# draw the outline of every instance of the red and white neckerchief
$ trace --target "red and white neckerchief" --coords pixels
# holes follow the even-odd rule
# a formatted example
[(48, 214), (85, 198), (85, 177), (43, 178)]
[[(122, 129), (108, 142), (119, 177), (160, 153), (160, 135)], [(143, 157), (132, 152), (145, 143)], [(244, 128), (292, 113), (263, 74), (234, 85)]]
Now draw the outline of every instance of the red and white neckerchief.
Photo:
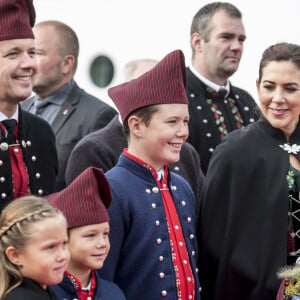
[(172, 254), (172, 258), (174, 270), (175, 270), (177, 291), (178, 300), (195, 300), (195, 282), (190, 263), (181, 225), (173, 199), (168, 187), (168, 170), (166, 165), (164, 168), (164, 178), (160, 182), (157, 173), (154, 167), (131, 154), (124, 148), (123, 154), (133, 160), (150, 170), (154, 177), (161, 192), (167, 220), (170, 243)]
[(90, 300), (94, 299), (94, 293), (96, 286), (96, 280), (94, 270), (92, 270), (91, 273), (90, 285), (90, 289), (87, 291), (84, 290), (79, 280), (73, 275), (67, 271), (65, 271), (65, 274), (70, 280), (74, 286), (76, 290), (79, 300)]

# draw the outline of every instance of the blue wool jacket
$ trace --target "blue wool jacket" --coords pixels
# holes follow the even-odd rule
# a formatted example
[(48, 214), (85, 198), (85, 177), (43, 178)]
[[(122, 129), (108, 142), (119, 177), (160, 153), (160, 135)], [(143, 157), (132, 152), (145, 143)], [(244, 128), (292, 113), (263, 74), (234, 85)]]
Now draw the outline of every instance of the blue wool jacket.
[[(108, 210), (110, 218), (111, 234), (110, 232), (111, 249), (103, 267), (100, 271), (101, 277), (115, 282), (123, 291), (127, 299), (134, 300), (157, 300), (162, 297), (167, 300), (177, 300), (176, 278), (173, 264), (165, 211), (161, 193), (150, 170), (144, 167), (122, 154), (116, 166), (106, 173), (112, 192), (112, 204)], [(195, 299), (200, 300), (199, 281), (196, 266), (198, 251), (195, 235), (195, 227), (196, 223), (194, 195), (188, 183), (180, 176), (171, 172), (169, 176), (168, 183), (180, 220), (196, 284), (195, 290), (196, 294)]]
[[(101, 279), (95, 271), (96, 279), (96, 288), (94, 294), (93, 300), (126, 300), (126, 299), (123, 293), (117, 285), (111, 282)], [(51, 287), (50, 289), (54, 292), (58, 300), (75, 300), (79, 299), (75, 288), (73, 284), (65, 274), (63, 280), (60, 284)]]

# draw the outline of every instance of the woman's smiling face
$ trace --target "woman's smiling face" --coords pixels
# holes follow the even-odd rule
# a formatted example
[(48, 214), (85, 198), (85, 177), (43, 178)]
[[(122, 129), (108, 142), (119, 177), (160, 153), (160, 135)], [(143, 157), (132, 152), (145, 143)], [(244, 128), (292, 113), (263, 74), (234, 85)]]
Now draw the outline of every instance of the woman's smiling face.
[(300, 112), (300, 70), (293, 62), (284, 60), (286, 61), (271, 61), (263, 68), (261, 81), (257, 83), (257, 88), (262, 112), (265, 117), (273, 127), (282, 130), (288, 138), (293, 132), (298, 123)]

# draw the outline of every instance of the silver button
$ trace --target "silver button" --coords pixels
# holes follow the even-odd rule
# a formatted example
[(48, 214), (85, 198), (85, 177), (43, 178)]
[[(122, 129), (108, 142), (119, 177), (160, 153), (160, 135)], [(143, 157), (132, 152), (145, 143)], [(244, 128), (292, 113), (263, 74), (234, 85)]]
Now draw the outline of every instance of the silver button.
[(188, 223), (191, 223), (192, 220), (191, 217), (188, 217), (187, 220)]
[(175, 166), (174, 169), (175, 171), (179, 171), (181, 169), (177, 166)]
[(161, 292), (161, 294), (163, 297), (167, 296), (167, 292), (168, 291), (164, 290)]
[(164, 257), (163, 256), (159, 256), (159, 260), (161, 263), (164, 259)]
[(156, 219), (155, 224), (157, 227), (160, 225), (160, 221), (158, 220), (157, 221)]
[(211, 133), (207, 133), (206, 135), (209, 139), (212, 135)]
[(202, 123), (203, 122), (205, 124), (209, 123), (208, 122), (208, 120), (207, 119), (203, 119)]
[(187, 278), (188, 282), (191, 282), (192, 281), (191, 277), (189, 277)]
[(187, 260), (183, 260), (183, 262), (186, 266), (187, 264)]
[(195, 270), (197, 274), (199, 271), (199, 269), (197, 268)]
[(177, 187), (175, 186), (171, 186), (171, 190), (176, 191), (177, 189)]
[(192, 98), (196, 97), (195, 96), (195, 94), (191, 93), (190, 96)]
[(194, 235), (192, 234), (191, 233), (189, 237), (191, 240), (194, 239)]
[(2, 193), (1, 196), (2, 199), (5, 199), (7, 197), (6, 193)]
[(32, 158), (32, 161), (36, 161), (36, 156), (32, 156), (31, 160)]
[(41, 176), (40, 173), (36, 173), (36, 177), (38, 180)]
[(162, 271), (160, 274), (159, 272), (159, 276), (161, 279), (165, 277), (165, 275)]
[(189, 295), (189, 299), (193, 299), (193, 296), (191, 295)]
[(152, 190), (153, 193), (158, 193), (159, 191), (158, 187), (153, 187)]
[(228, 100), (225, 99), (224, 102), (226, 105), (228, 102)]
[(4, 165), (3, 164), (3, 161), (1, 159), (0, 161), (0, 166)]
[(43, 190), (41, 189), (39, 189), (38, 192), (39, 195), (43, 195)]
[(179, 226), (177, 225), (175, 225), (175, 230), (178, 230), (179, 228)]
[(202, 110), (202, 106), (197, 106), (198, 111), (199, 110)]
[(151, 203), (153, 204), (151, 205), (154, 210), (156, 208), (156, 204), (155, 203)]
[(192, 256), (195, 256), (195, 251), (192, 251)]
[(250, 117), (249, 122), (253, 123), (255, 121), (252, 117), (251, 119)]
[(147, 194), (150, 194), (151, 192), (151, 190), (149, 189), (147, 189), (145, 190)]
[(214, 151), (214, 149), (213, 148), (209, 148), (209, 152), (213, 153)]
[(19, 153), (19, 149), (17, 148), (15, 148), (14, 151), (15, 153)]
[(245, 111), (249, 111), (249, 107), (247, 106), (245, 106), (244, 109)]
[(4, 142), (0, 144), (0, 150), (4, 152), (8, 150), (9, 148), (8, 144)]
[(162, 241), (159, 237), (156, 241), (157, 244), (160, 245)]
[(181, 202), (182, 206), (185, 206), (187, 204), (185, 203), (187, 202), (183, 201)]
[(239, 95), (235, 95), (235, 98), (238, 99), (240, 98)]
[(1, 177), (0, 180), (1, 183), (4, 183), (5, 181), (5, 177)]
[(26, 144), (29, 148), (31, 145), (31, 141), (28, 140), (26, 143)]
[(179, 242), (179, 246), (182, 247), (183, 245), (183, 243), (181, 242)]
[(26, 143), (23, 139), (21, 143), (23, 148), (26, 148)]

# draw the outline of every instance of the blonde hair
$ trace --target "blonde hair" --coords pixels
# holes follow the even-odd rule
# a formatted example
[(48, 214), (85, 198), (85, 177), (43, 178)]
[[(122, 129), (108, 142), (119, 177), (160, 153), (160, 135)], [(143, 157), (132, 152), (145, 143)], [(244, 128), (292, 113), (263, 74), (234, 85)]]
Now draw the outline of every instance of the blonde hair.
[(29, 239), (30, 239), (32, 231), (30, 230), (32, 223), (41, 221), (47, 218), (55, 217), (63, 214), (49, 202), (45, 199), (31, 195), (29, 196), (22, 197), (13, 201), (4, 208), (0, 217), (0, 298), (1, 299), (10, 291), (22, 283), (23, 277), (19, 269), (19, 267), (10, 262), (6, 254), (6, 250), (10, 245), (17, 249), (21, 250), (25, 248)]

